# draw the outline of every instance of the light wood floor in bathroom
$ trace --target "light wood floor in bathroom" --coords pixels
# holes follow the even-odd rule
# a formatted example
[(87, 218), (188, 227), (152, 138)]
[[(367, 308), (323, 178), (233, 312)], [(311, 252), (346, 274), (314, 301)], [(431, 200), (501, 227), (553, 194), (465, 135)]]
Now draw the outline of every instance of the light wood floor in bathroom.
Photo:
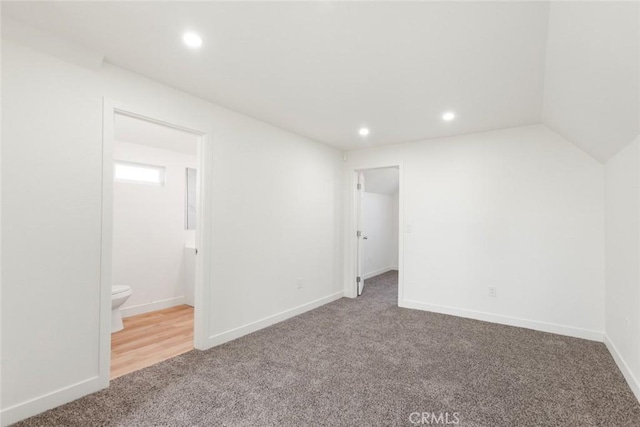
[(124, 329), (111, 335), (111, 375), (112, 379), (160, 362), (186, 352), (193, 349), (193, 308), (187, 305), (183, 305), (161, 310), (129, 317), (123, 319)]

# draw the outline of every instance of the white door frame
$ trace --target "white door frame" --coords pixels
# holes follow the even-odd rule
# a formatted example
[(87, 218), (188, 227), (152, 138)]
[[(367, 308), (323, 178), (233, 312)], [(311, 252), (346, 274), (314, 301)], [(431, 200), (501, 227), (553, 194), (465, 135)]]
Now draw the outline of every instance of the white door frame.
[(196, 262), (194, 298), (194, 348), (206, 350), (209, 324), (211, 277), (211, 237), (213, 222), (212, 186), (213, 152), (211, 135), (195, 126), (184, 125), (138, 108), (129, 106), (103, 98), (103, 136), (101, 250), (100, 283), (100, 328), (99, 351), (99, 378), (103, 387), (108, 387), (110, 378), (112, 257), (113, 225), (113, 154), (115, 133), (114, 118), (117, 114), (139, 119), (194, 134), (198, 137), (197, 212), (196, 247), (198, 251)]
[(364, 175), (361, 171), (356, 171), (356, 180), (357, 184), (356, 195), (356, 228), (357, 232), (356, 245), (356, 277), (360, 279), (360, 281), (356, 280), (356, 296), (362, 295), (364, 288), (364, 284), (365, 276), (363, 268), (364, 260), (364, 241), (365, 237), (362, 233), (364, 228), (362, 223), (363, 221), (363, 204), (365, 188)]
[(357, 188), (358, 178), (358, 173), (363, 170), (384, 168), (397, 167), (399, 175), (398, 226), (398, 304), (400, 305), (404, 298), (404, 188), (403, 165), (403, 161), (392, 161), (388, 163), (380, 163), (374, 162), (347, 166), (347, 179), (345, 179), (347, 187), (346, 193), (348, 196), (348, 210), (345, 222), (346, 225), (345, 230), (346, 235), (345, 242), (345, 274), (344, 293), (345, 297), (355, 298), (357, 295), (357, 254), (358, 242), (357, 233), (358, 211), (358, 192)]

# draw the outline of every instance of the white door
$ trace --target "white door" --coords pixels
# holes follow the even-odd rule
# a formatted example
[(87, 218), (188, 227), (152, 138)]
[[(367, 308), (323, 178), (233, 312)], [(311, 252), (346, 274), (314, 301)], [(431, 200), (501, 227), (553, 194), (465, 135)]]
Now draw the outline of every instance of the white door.
[(363, 232), (362, 228), (363, 220), (363, 196), (365, 185), (364, 176), (362, 172), (358, 172), (357, 187), (357, 257), (356, 276), (357, 294), (358, 296), (362, 295), (364, 287), (363, 269), (364, 251), (364, 241), (366, 237)]

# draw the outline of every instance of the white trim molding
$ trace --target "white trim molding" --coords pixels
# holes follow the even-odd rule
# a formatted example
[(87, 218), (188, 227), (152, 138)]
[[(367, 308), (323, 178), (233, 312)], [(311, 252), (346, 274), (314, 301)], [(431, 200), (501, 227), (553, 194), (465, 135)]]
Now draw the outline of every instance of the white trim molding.
[(180, 305), (186, 304), (186, 300), (185, 296), (176, 297), (162, 300), (154, 301), (149, 303), (145, 303), (121, 308), (122, 317), (124, 318), (136, 315), (168, 308)]
[(604, 338), (604, 343), (611, 354), (613, 358), (624, 377), (629, 386), (637, 399), (640, 403), (640, 383), (636, 377), (632, 373), (627, 364), (619, 352), (617, 348), (605, 333)]
[(399, 305), (400, 307), (456, 316), (471, 319), (489, 322), (499, 324), (524, 328), (589, 340), (603, 342), (604, 336), (604, 332), (592, 330), (577, 328), (569, 326), (526, 319), (453, 307), (431, 304), (408, 300), (403, 300)]
[(61, 405), (75, 400), (87, 395), (98, 391), (106, 387), (103, 380), (98, 376), (96, 376), (77, 383), (58, 389), (35, 398), (4, 409), (0, 413), (0, 425), (7, 426)]
[(399, 176), (398, 201), (398, 263), (396, 267), (398, 271), (398, 305), (402, 301), (404, 293), (404, 188), (404, 162), (399, 159), (380, 162), (367, 162), (359, 164), (346, 164), (344, 170), (344, 181), (345, 189), (343, 213), (344, 229), (343, 237), (344, 253), (343, 276), (344, 296), (348, 298), (355, 298), (357, 294), (357, 286), (356, 282), (357, 244), (356, 232), (357, 226), (357, 192), (356, 188), (358, 172), (367, 169), (389, 168), (393, 167), (398, 168)]
[(364, 276), (363, 276), (365, 280), (385, 273), (390, 271), (397, 270), (398, 270), (398, 266), (389, 266), (383, 268), (372, 271), (373, 272), (365, 273)]
[(264, 318), (213, 336), (210, 336), (207, 343), (209, 348), (234, 340), (243, 336), (262, 329), (319, 307), (344, 297), (344, 291), (340, 291), (327, 296), (298, 306)]
[[(213, 196), (213, 141), (211, 137), (213, 130), (207, 122), (186, 123), (175, 116), (175, 110), (167, 116), (166, 111), (160, 111), (155, 107), (138, 105), (134, 106), (123, 104), (104, 97), (103, 102), (103, 143), (101, 265), (100, 345), (99, 356), (100, 376), (104, 387), (108, 387), (110, 375), (111, 313), (111, 287), (113, 216), (113, 147), (115, 136), (114, 115), (118, 114), (168, 127), (192, 134), (198, 137), (198, 175), (197, 180), (198, 230), (196, 230), (196, 244), (197, 248), (194, 297), (194, 348), (204, 349), (203, 343), (208, 335), (209, 327), (210, 297), (212, 264)], [(152, 310), (150, 308), (138, 311), (138, 307), (123, 308), (123, 315), (128, 316)], [(166, 301), (157, 301), (155, 309), (170, 307), (178, 303)]]

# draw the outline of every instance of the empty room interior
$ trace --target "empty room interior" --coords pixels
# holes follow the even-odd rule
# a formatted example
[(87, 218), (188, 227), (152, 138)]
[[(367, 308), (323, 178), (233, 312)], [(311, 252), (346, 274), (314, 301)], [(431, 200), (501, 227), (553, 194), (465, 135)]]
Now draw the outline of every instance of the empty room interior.
[(640, 426), (640, 1), (186, 2), (1, 2), (1, 308), (0, 425), (5, 426), (384, 426), (455, 425), (474, 427), (559, 426)]

